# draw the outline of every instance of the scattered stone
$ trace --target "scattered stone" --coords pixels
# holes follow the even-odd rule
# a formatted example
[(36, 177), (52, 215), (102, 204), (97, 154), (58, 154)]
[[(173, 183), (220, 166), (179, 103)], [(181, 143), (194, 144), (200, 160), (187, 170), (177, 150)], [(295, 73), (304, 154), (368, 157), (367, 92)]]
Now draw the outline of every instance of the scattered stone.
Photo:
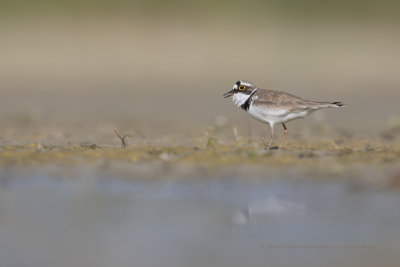
[(84, 142), (80, 144), (80, 147), (86, 149), (96, 149), (100, 148), (100, 147), (93, 143), (88, 142)]

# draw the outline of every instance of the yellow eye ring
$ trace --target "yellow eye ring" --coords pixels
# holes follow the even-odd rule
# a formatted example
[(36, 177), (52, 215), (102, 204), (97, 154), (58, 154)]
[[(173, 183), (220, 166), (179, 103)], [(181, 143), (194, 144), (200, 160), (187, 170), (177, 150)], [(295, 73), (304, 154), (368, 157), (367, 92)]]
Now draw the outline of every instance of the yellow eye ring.
[(244, 85), (240, 85), (238, 89), (241, 90), (245, 90), (246, 88), (246, 86)]

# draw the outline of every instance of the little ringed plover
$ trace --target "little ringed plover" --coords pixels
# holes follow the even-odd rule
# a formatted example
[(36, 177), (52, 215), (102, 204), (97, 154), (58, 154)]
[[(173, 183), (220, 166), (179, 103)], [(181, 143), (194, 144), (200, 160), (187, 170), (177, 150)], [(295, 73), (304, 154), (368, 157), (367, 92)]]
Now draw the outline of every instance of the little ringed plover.
[(308, 101), (294, 95), (280, 91), (273, 90), (261, 89), (251, 82), (242, 80), (235, 83), (232, 89), (222, 96), (225, 98), (232, 96), (234, 104), (237, 106), (248, 112), (251, 116), (262, 122), (269, 123), (271, 130), (271, 136), (269, 141), (266, 145), (266, 149), (270, 149), (274, 136), (274, 126), (281, 123), (285, 131), (278, 148), (281, 148), (288, 133), (285, 123), (295, 119), (304, 117), (310, 113), (321, 108), (340, 107), (344, 106), (344, 104), (340, 102), (326, 102)]

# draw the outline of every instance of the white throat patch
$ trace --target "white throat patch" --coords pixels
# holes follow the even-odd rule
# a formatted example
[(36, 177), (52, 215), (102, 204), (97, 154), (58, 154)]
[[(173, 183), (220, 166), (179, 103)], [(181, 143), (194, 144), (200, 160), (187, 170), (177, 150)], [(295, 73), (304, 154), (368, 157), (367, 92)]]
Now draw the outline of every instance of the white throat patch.
[(237, 93), (235, 93), (232, 97), (233, 101), (237, 107), (239, 107), (243, 105), (248, 99), (251, 95), (246, 94), (239, 92)]

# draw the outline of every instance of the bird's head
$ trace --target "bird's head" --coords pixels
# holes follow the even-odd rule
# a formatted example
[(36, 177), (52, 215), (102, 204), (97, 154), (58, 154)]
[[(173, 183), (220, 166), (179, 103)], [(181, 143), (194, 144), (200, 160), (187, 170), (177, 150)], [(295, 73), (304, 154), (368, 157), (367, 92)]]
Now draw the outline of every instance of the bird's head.
[(232, 90), (229, 91), (224, 94), (223, 97), (225, 98), (229, 97), (233, 95), (240, 94), (250, 96), (257, 87), (251, 82), (242, 80), (238, 80), (233, 86)]

